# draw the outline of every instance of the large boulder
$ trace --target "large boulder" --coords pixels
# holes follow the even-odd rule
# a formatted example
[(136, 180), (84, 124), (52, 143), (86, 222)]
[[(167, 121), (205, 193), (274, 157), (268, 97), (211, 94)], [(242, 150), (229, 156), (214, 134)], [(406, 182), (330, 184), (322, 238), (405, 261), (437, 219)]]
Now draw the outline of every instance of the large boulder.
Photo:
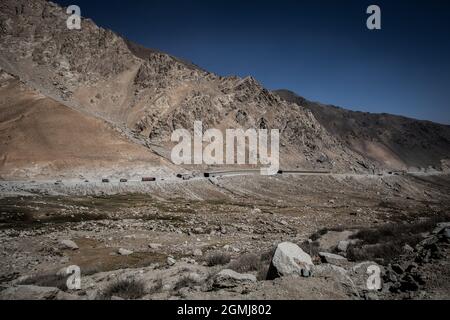
[(305, 252), (297, 245), (289, 242), (279, 243), (272, 260), (272, 263), (269, 269), (268, 276), (269, 279), (273, 279), (279, 276), (295, 275), (299, 276), (308, 277), (311, 275), (311, 269), (314, 265), (310, 256), (310, 255)]
[(0, 292), (0, 300), (51, 300), (56, 299), (58, 294), (61, 291), (57, 288), (51, 287), (42, 287), (31, 285), (22, 285), (8, 288)]
[(253, 283), (257, 281), (256, 277), (251, 274), (241, 274), (229, 269), (226, 269), (219, 272), (214, 278), (213, 287), (218, 288), (232, 288), (237, 286), (241, 284), (249, 283)]

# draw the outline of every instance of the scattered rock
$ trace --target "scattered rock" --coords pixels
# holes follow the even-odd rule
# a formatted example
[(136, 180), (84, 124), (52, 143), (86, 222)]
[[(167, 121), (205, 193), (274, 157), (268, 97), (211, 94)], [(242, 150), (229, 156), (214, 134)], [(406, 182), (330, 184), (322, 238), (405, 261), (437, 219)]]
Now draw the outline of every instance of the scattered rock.
[(319, 247), (321, 251), (330, 252), (332, 252), (336, 247), (340, 241), (350, 240), (348, 239), (357, 231), (328, 231), (324, 234), (319, 237), (318, 241), (317, 239)]
[(241, 274), (229, 269), (221, 270), (214, 278), (213, 283), (213, 288), (231, 288), (235, 287), (240, 284), (247, 283), (253, 283), (257, 281), (256, 277), (251, 274)]
[(0, 292), (0, 300), (51, 300), (55, 299), (60, 291), (58, 288), (50, 287), (42, 287), (30, 285), (25, 285), (21, 286), (11, 287), (7, 289)]
[(348, 271), (342, 267), (331, 264), (320, 264), (322, 265), (313, 266), (313, 277), (320, 277), (329, 279), (330, 278), (338, 283), (347, 291), (349, 295), (352, 295), (358, 297), (360, 296), (358, 290), (349, 275)]
[(160, 244), (154, 243), (150, 243), (152, 244), (149, 244), (149, 248), (156, 250), (161, 248), (163, 246)]
[(376, 276), (377, 270), (379, 273), (380, 285), (382, 288), (382, 279), (385, 274), (384, 268), (376, 263), (371, 261), (366, 261), (357, 264), (350, 269), (348, 273), (349, 276), (352, 280), (355, 286), (359, 292), (368, 291), (368, 281), (370, 275)]
[(348, 246), (350, 245), (350, 241), (346, 240), (343, 240), (338, 243), (337, 248), (340, 252), (345, 252), (343, 253), (347, 252)]

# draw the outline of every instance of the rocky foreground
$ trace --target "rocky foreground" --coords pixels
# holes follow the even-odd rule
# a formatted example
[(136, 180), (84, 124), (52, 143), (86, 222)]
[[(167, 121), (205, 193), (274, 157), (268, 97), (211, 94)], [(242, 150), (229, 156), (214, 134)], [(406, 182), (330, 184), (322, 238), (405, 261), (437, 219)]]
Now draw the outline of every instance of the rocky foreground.
[[(62, 194), (63, 188), (53, 195), (36, 192), (31, 195), (1, 198), (0, 244), (1, 299), (406, 299), (434, 299), (450, 297), (449, 218), (450, 205), (448, 176), (436, 176), (346, 177), (234, 177), (158, 185), (145, 193), (90, 195)], [(67, 289), (66, 268), (72, 264), (81, 268), (81, 290)]]

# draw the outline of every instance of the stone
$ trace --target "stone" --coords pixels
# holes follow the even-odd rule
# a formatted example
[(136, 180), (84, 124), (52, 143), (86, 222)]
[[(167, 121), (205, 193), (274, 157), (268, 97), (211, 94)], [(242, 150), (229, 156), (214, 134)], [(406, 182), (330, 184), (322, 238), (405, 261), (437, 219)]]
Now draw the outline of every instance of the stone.
[(319, 252), (319, 256), (321, 257), (322, 262), (326, 263), (335, 264), (339, 264), (344, 263), (348, 261), (346, 258), (339, 255), (326, 252)]
[(42, 287), (31, 285), (22, 285), (24, 286), (19, 286), (7, 288), (7, 289), (0, 292), (0, 300), (51, 300), (55, 299), (60, 291), (58, 288), (50, 287)]
[(204, 229), (200, 227), (196, 227), (198, 228), (194, 228), (193, 232), (196, 234), (201, 234), (205, 233)]
[(438, 234), (442, 232), (444, 230), (448, 228), (450, 228), (450, 222), (444, 222), (442, 223), (438, 223), (434, 229), (432, 233), (434, 234)]
[(79, 248), (78, 246), (74, 241), (70, 240), (63, 240), (60, 242), (63, 247), (64, 245), (64, 248), (74, 250), (78, 250)]
[(321, 264), (316, 266), (315, 266), (311, 269), (313, 269), (314, 277), (331, 277), (329, 276), (338, 277), (345, 277), (347, 276), (347, 272), (344, 268), (330, 264)]
[(241, 274), (229, 269), (224, 269), (214, 276), (213, 287), (218, 288), (232, 288), (237, 286), (241, 284), (249, 283), (253, 283), (257, 281), (256, 277), (251, 274)]
[(118, 249), (117, 253), (123, 256), (127, 256), (133, 254), (133, 251), (122, 248)]
[(349, 277), (351, 278), (355, 286), (358, 290), (360, 292), (370, 289), (368, 287), (368, 281), (370, 274), (372, 277), (376, 276), (376, 269), (380, 272), (378, 274), (381, 286), (383, 285), (382, 280), (386, 272), (384, 268), (376, 263), (371, 261), (366, 261), (357, 264), (352, 267), (348, 272)]
[(403, 246), (403, 251), (407, 253), (411, 253), (414, 252), (414, 247), (413, 249), (410, 245), (406, 244)]
[(340, 252), (347, 252), (348, 246), (350, 245), (350, 241), (346, 240), (343, 240), (338, 243), (337, 248)]
[(335, 249), (339, 242), (345, 240), (349, 240), (350, 237), (355, 234), (356, 231), (329, 231), (324, 234), (317, 240), (318, 242), (319, 247), (321, 251), (330, 252), (331, 252)]
[(445, 238), (450, 239), (450, 228), (445, 228), (445, 229), (442, 233), (442, 234)]
[(197, 257), (203, 256), (203, 254), (202, 250), (198, 249), (196, 249), (193, 251), (193, 255), (195, 256), (199, 256)]
[(149, 244), (149, 248), (156, 250), (161, 248), (163, 246), (160, 244), (154, 243), (150, 243), (152, 244)]
[(313, 266), (313, 276), (316, 277), (330, 279), (330, 278), (339, 283), (344, 290), (348, 291), (348, 294), (359, 297), (359, 294), (357, 289), (351, 278), (349, 276), (347, 270), (339, 266), (328, 264), (324, 264)]
[(307, 277), (311, 275), (311, 267), (314, 265), (310, 256), (306, 253), (297, 245), (293, 243), (289, 242), (279, 243), (273, 257), (271, 266), (269, 270), (269, 278), (275, 278), (276, 275), (281, 276), (294, 275)]
[(167, 260), (168, 265), (171, 266), (175, 265), (176, 261), (174, 258), (170, 257), (168, 257)]

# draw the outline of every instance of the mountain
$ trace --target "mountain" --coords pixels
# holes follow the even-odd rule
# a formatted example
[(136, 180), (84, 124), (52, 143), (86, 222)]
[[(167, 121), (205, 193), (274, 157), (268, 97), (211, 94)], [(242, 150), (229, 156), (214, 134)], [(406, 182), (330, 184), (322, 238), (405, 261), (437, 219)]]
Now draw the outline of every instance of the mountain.
[(328, 132), (342, 141), (351, 149), (381, 166), (389, 168), (417, 170), (419, 168), (426, 168), (430, 167), (440, 168), (443, 161), (450, 158), (450, 126), (438, 124), (428, 121), (421, 121), (399, 116), (350, 111), (339, 107), (312, 102), (288, 90), (277, 90), (273, 92), (284, 100), (298, 105), (310, 110), (318, 121)]
[(0, 178), (5, 179), (14, 179), (28, 177), (67, 177), (87, 178), (95, 175), (99, 172), (110, 170), (112, 174), (122, 172), (144, 172), (150, 165), (155, 168), (169, 165), (162, 162), (160, 158), (141, 145), (133, 143), (103, 120), (80, 113), (30, 88), (15, 77), (0, 70), (0, 136), (1, 140), (0, 149)]
[[(443, 139), (431, 152), (419, 153), (423, 146), (410, 153), (406, 147), (401, 155), (388, 150), (389, 146), (380, 146), (377, 135), (389, 128), (390, 132), (402, 133), (403, 122), (389, 124), (389, 116), (379, 127), (377, 123), (370, 123), (371, 130), (363, 130), (368, 139), (349, 139), (340, 126), (330, 126), (316, 109), (289, 99), (285, 99), (261, 86), (254, 78), (222, 77), (204, 70), (191, 63), (156, 50), (147, 49), (131, 42), (112, 32), (99, 27), (90, 19), (82, 19), (82, 30), (70, 30), (65, 26), (68, 16), (60, 6), (43, 0), (3, 0), (0, 4), (0, 67), (25, 87), (9, 97), (1, 111), (0, 120), (3, 134), (13, 137), (24, 131), (18, 123), (32, 110), (36, 122), (45, 122), (54, 111), (41, 111), (35, 103), (27, 103), (27, 108), (17, 108), (14, 118), (7, 117), (13, 107), (29, 98), (28, 89), (45, 98), (40, 104), (57, 105), (66, 111), (56, 120), (60, 123), (79, 122), (81, 118), (91, 124), (93, 132), (78, 127), (66, 132), (67, 139), (78, 143), (65, 145), (66, 154), (74, 155), (84, 163), (102, 162), (113, 138), (95, 139), (94, 129), (111, 128), (125, 143), (114, 154), (128, 155), (128, 148), (135, 148), (129, 159), (142, 159), (140, 152), (152, 158), (147, 167), (170, 167), (169, 155), (171, 146), (170, 135), (173, 130), (183, 128), (192, 130), (195, 119), (203, 121), (204, 128), (257, 128), (280, 129), (280, 159), (282, 168), (327, 169), (337, 171), (365, 171), (383, 167), (401, 167), (405, 164), (437, 165), (441, 158), (449, 155), (440, 149), (446, 145), (448, 150), (448, 130), (443, 129), (427, 136), (421, 142), (430, 144), (437, 143), (427, 139)], [(48, 154), (48, 158), (41, 158), (35, 153), (22, 153), (22, 160), (13, 164), (5, 160), (0, 165), (0, 172), (6, 172), (13, 166), (18, 176), (25, 171), (28, 178), (52, 161), (53, 145), (41, 142), (61, 133), (51, 131), (52, 127), (41, 126), (41, 135), (27, 135), (29, 148), (37, 147), (42, 154)], [(45, 174), (72, 176), (73, 163), (63, 161)], [(2, 159), (12, 159), (9, 155), (21, 149), (23, 141), (16, 141), (13, 146), (1, 148)], [(102, 165), (94, 172), (98, 175), (118, 170), (119, 165), (113, 161)], [(389, 133), (387, 139), (411, 138), (406, 135), (392, 137)], [(358, 117), (345, 122), (361, 122)], [(93, 145), (104, 151), (97, 153)]]

